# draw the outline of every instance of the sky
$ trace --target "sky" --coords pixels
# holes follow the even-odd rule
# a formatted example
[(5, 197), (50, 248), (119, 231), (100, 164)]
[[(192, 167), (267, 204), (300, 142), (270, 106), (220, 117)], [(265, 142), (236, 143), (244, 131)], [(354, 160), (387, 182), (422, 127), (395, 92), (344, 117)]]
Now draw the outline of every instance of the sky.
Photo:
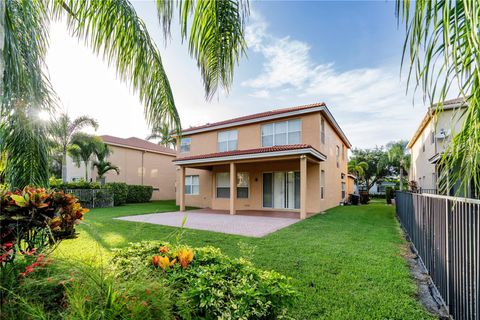
[[(145, 22), (150, 34), (157, 44), (171, 85), (176, 105), (184, 128), (274, 109), (324, 101), (354, 147), (367, 148), (383, 145), (393, 140), (410, 139), (426, 110), (420, 93), (407, 92), (405, 71), (401, 72), (400, 66), (405, 27), (397, 25), (394, 2), (378, 1), (362, 2), (266, 1), (250, 3), (251, 13), (246, 29), (247, 57), (242, 58), (235, 72), (234, 82), (228, 93), (221, 91), (210, 101), (206, 101), (200, 74), (195, 61), (189, 56), (187, 46), (181, 43), (178, 27), (172, 28), (172, 39), (165, 43), (157, 18), (154, 1), (132, 1), (137, 13)], [(132, 136), (145, 138), (150, 131), (144, 119), (143, 108), (136, 94), (116, 77), (115, 70), (80, 42), (70, 36), (63, 22), (53, 22), (50, 28), (50, 47), (47, 57), (47, 65), (51, 80), (64, 108), (70, 116), (89, 115), (101, 123), (97, 133), (127, 138)]]

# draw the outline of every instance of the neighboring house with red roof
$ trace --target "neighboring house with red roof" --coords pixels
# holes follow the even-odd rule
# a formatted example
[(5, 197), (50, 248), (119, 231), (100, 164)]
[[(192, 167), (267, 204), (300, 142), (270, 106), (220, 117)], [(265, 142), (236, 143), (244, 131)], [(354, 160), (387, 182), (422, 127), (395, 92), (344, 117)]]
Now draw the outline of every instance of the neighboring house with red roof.
[[(123, 182), (134, 185), (148, 185), (154, 188), (152, 200), (166, 200), (175, 198), (175, 180), (176, 178), (175, 167), (172, 162), (176, 157), (176, 151), (142, 139), (131, 137), (126, 139), (107, 135), (100, 136), (109, 147), (112, 153), (107, 160), (119, 167), (120, 171), (119, 176), (113, 171), (108, 172), (105, 176), (105, 182)], [(85, 168), (83, 164), (78, 168), (71, 158), (67, 163), (67, 178), (69, 181), (81, 179), (85, 177)], [(88, 180), (95, 181), (97, 176), (96, 169), (89, 169), (88, 174)]]
[(179, 168), (177, 176), (177, 202), (183, 211), (187, 206), (205, 207), (222, 210), (229, 210), (232, 215), (241, 210), (254, 210), (291, 211), (298, 212), (301, 218), (305, 218), (308, 213), (317, 213), (337, 205), (347, 198), (347, 154), (351, 144), (324, 103), (318, 103), (255, 114), (190, 128), (183, 130), (178, 146), (177, 157), (174, 162)]

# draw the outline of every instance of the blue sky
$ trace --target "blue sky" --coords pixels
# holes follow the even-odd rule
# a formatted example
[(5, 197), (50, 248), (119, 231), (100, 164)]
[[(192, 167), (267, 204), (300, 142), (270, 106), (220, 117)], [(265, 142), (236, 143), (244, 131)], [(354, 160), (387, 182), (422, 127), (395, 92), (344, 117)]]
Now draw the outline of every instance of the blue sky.
[[(393, 2), (323, 2), (277, 1), (251, 2), (251, 14), (245, 35), (249, 46), (248, 57), (243, 59), (236, 71), (234, 83), (229, 93), (221, 92), (211, 101), (205, 101), (202, 82), (195, 62), (189, 57), (186, 46), (180, 43), (178, 28), (174, 28), (172, 40), (165, 46), (152, 1), (133, 2), (137, 12), (145, 21), (152, 36), (158, 44), (184, 127), (226, 119), (232, 117), (279, 108), (324, 101), (327, 105), (353, 144), (358, 147), (373, 147), (394, 140), (410, 138), (426, 109), (418, 93), (413, 107), (413, 93), (405, 95), (406, 83), (400, 76), (400, 62), (404, 37), (403, 26), (397, 28)], [(100, 123), (99, 133), (127, 137), (145, 137), (149, 131), (143, 119), (143, 109), (134, 93), (116, 79), (115, 72), (80, 43), (69, 37), (62, 23), (53, 23), (51, 47), (47, 60), (53, 83), (65, 107), (72, 116), (87, 114), (97, 118)]]

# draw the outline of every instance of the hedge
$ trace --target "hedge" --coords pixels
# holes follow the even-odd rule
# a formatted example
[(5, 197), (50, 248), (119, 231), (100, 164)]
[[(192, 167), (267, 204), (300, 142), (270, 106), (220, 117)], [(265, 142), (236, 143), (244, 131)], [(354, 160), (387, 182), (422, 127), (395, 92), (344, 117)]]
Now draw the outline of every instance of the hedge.
[(136, 203), (149, 202), (152, 196), (153, 191), (153, 187), (152, 186), (132, 185), (128, 185), (127, 202), (128, 203)]
[(128, 189), (128, 185), (125, 183), (117, 182), (114, 182), (110, 183), (106, 183), (104, 187), (112, 191), (114, 198), (114, 205), (117, 206), (125, 204), (127, 201)]

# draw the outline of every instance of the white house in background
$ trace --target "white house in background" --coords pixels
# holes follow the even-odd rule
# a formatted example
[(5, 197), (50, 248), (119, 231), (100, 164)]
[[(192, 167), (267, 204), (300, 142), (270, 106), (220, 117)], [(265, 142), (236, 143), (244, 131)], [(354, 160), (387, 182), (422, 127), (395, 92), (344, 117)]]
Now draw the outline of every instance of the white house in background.
[[(464, 112), (467, 106), (462, 98), (445, 101), (441, 113), (437, 108), (437, 104), (430, 106), (415, 133), (407, 145), (411, 154), (411, 164), (409, 172), (409, 180), (417, 182), (418, 188), (427, 189), (437, 189), (437, 179), (441, 169), (437, 164), (446, 148), (453, 138), (460, 130), (464, 120)], [(450, 194), (456, 194), (455, 186), (452, 186), (449, 191)]]
[[(152, 200), (164, 200), (175, 199), (175, 187), (176, 171), (172, 162), (176, 157), (176, 151), (145, 140), (134, 137), (125, 139), (107, 135), (100, 136), (109, 147), (112, 153), (106, 160), (119, 167), (120, 171), (118, 175), (113, 171), (108, 172), (105, 176), (105, 182), (123, 182), (134, 185), (148, 185), (154, 188)], [(67, 180), (70, 181), (85, 179), (85, 167), (82, 162), (79, 168), (71, 157), (67, 157)], [(88, 164), (87, 177), (87, 181), (95, 181), (97, 176), (96, 170), (92, 168), (92, 161)]]
[[(382, 181), (380, 182), (375, 182), (370, 188), (368, 193), (371, 195), (385, 195), (386, 193), (386, 188), (388, 187), (392, 187), (394, 188), (396, 184), (395, 182)], [(365, 184), (359, 186), (359, 189), (362, 191), (366, 189)]]

